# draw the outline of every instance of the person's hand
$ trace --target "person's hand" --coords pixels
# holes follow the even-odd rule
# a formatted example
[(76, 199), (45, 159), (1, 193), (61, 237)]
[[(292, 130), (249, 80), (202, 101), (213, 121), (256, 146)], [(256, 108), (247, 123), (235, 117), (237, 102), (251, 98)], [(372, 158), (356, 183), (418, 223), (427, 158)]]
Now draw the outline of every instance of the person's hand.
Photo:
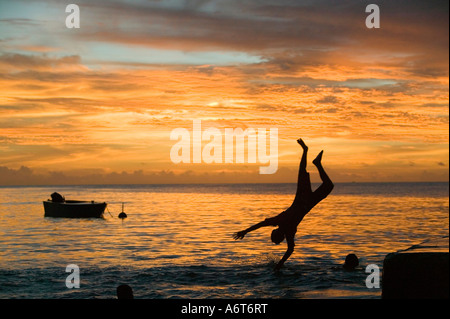
[(246, 233), (245, 231), (242, 231), (238, 232), (234, 234), (233, 233), (233, 237), (235, 240), (242, 239), (245, 237)]

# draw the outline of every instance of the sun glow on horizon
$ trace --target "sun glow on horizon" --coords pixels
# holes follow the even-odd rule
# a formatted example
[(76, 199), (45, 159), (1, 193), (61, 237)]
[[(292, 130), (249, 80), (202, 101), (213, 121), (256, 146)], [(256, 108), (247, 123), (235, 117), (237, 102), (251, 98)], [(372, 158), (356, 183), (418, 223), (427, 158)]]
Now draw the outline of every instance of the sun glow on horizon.
[[(448, 181), (448, 106), (448, 16), (438, 6), (412, 1), (404, 11), (401, 4), (383, 3), (382, 29), (369, 31), (364, 25), (365, 11), (351, 3), (329, 4), (334, 10), (325, 10), (316, 3), (300, 6), (284, 1), (265, 5), (257, 1), (242, 3), (238, 1), (198, 3), (184, 1), (163, 4), (159, 1), (118, 1), (114, 3), (79, 1), (82, 17), (81, 29), (73, 30), (64, 27), (64, 5), (51, 1), (0, 1), (0, 175), (0, 183), (13, 183), (22, 166), (32, 170), (26, 178), (33, 184), (46, 177), (50, 181), (51, 172), (60, 172), (70, 181), (93, 178), (92, 170), (107, 174), (126, 172), (140, 182), (184, 180), (188, 181), (295, 182), (299, 156), (297, 140), (300, 136), (310, 145), (311, 155), (325, 149), (324, 163), (336, 181)], [(201, 119), (206, 128), (279, 128), (279, 172), (270, 177), (258, 176), (258, 165), (239, 164), (227, 165), (174, 165), (170, 160), (170, 132), (177, 128), (191, 129), (195, 119)]]

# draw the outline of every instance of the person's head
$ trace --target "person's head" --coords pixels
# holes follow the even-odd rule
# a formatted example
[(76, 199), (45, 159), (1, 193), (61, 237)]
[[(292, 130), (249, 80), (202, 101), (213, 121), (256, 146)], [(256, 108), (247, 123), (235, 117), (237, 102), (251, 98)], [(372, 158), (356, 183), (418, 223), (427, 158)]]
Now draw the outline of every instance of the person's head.
[(124, 284), (117, 287), (117, 298), (120, 299), (134, 299), (134, 297), (132, 289), (129, 285)]
[(271, 238), (272, 242), (278, 245), (279, 244), (284, 240), (285, 236), (284, 232), (279, 228), (277, 228), (273, 230), (271, 234)]
[(349, 270), (353, 270), (359, 265), (359, 261), (357, 256), (354, 254), (348, 254), (345, 259), (344, 268)]

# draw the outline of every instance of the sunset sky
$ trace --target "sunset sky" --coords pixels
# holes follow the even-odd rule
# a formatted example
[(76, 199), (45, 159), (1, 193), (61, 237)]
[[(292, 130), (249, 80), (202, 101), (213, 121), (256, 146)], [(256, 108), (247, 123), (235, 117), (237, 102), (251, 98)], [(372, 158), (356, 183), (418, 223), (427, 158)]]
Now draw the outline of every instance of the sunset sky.
[[(44, 0), (11, 1), (0, 0), (0, 185), (22, 184), (161, 183), (216, 182), (295, 182), (300, 154), (296, 139), (302, 137), (310, 147), (310, 161), (324, 148), (323, 164), (335, 182), (449, 181), (449, 1), (270, 0), (72, 0), (80, 7), (81, 25), (79, 29), (66, 29), (66, 5), (72, 2)], [(272, 175), (259, 175), (260, 164), (173, 164), (169, 152), (176, 142), (170, 139), (171, 130), (183, 127), (191, 131), (195, 119), (200, 119), (204, 128), (278, 128), (279, 157), (278, 172)], [(381, 12), (381, 29), (367, 29), (365, 7), (371, 3), (379, 4)], [(310, 164), (313, 182), (319, 181), (315, 168)]]

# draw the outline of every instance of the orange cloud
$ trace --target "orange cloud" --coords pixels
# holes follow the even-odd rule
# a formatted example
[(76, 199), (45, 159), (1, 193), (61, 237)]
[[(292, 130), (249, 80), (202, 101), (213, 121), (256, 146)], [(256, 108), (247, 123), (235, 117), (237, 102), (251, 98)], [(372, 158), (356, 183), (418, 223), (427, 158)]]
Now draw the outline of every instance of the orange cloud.
[[(205, 180), (218, 182), (234, 178), (241, 181), (295, 181), (298, 157), (297, 138), (304, 137), (314, 151), (327, 150), (327, 166), (341, 181), (448, 180), (448, 23), (438, 7), (415, 1), (407, 2), (412, 11), (404, 12), (399, 4), (382, 2), (385, 14), (381, 30), (368, 30), (364, 25), (364, 7), (344, 1), (334, 5), (333, 10), (324, 10), (325, 1), (302, 5), (287, 1), (274, 4), (258, 1), (214, 3), (222, 9), (219, 14), (204, 4), (181, 7), (155, 3), (81, 2), (80, 7), (86, 7), (83, 27), (75, 33), (63, 29), (45, 30), (42, 42), (15, 34), (8, 39), (2, 34), (0, 45), (0, 165), (8, 172), (19, 170), (22, 165), (37, 171), (33, 176), (57, 169), (63, 172), (97, 169), (107, 174), (124, 171), (139, 180), (151, 180), (157, 172), (170, 172), (177, 176), (193, 170), (182, 178), (195, 181), (200, 174)], [(191, 129), (193, 119), (201, 119), (206, 127), (250, 127), (279, 128), (280, 174), (271, 177), (254, 176), (258, 166), (235, 165), (230, 167), (213, 165), (175, 166), (170, 160), (170, 130), (181, 127)], [(134, 48), (156, 49), (163, 53), (183, 52), (185, 59), (173, 64), (160, 64), (144, 57), (140, 60), (118, 54), (125, 47), (132, 52)], [(192, 63), (190, 54), (208, 52), (220, 60), (239, 52), (250, 58), (247, 62), (219, 63)], [(23, 18), (0, 22), (41, 30), (43, 23)], [(106, 43), (118, 52), (104, 52)], [(59, 47), (49, 39), (58, 39)]]

